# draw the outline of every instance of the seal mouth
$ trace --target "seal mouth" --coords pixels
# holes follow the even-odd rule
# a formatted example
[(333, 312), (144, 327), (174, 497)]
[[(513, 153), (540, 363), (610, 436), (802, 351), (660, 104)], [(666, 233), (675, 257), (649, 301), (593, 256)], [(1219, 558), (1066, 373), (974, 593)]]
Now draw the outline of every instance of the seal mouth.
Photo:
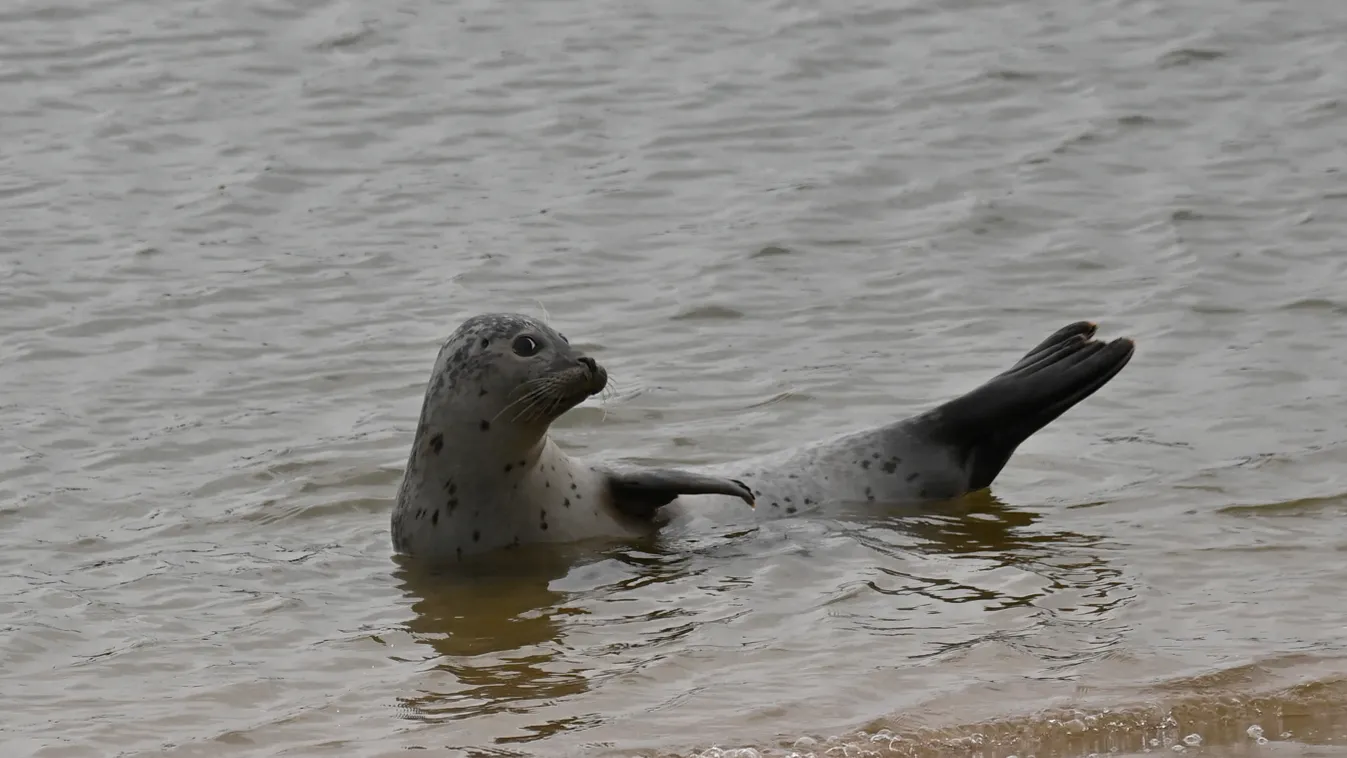
[(526, 423), (541, 421), (550, 422), (587, 399), (602, 392), (607, 385), (608, 375), (604, 368), (591, 359), (580, 359), (579, 364), (521, 384), (512, 394), (515, 398), (498, 415), (509, 414), (512, 421)]
[(596, 395), (603, 391), (607, 385), (608, 377), (606, 369), (596, 363), (591, 362), (586, 365), (589, 369), (588, 374), (589, 380), (587, 388), (587, 398)]

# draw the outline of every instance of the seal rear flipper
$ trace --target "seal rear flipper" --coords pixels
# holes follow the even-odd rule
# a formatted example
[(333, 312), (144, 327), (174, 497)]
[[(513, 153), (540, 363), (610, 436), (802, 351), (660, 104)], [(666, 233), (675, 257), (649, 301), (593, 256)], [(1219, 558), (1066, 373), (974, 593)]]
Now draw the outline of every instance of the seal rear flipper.
[(1107, 343), (1093, 339), (1097, 326), (1089, 322), (1076, 322), (1058, 330), (1023, 356), (1015, 365), (968, 393), (915, 418), (909, 428), (923, 438), (952, 446), (967, 475), (967, 490), (972, 492), (989, 486), (1024, 440), (1100, 389), (1128, 364), (1136, 347), (1131, 339), (1119, 338)]
[(613, 506), (624, 515), (641, 520), (652, 520), (659, 508), (668, 504), (681, 495), (716, 494), (740, 498), (752, 507), (755, 503), (751, 490), (738, 480), (675, 469), (635, 469), (606, 471)]

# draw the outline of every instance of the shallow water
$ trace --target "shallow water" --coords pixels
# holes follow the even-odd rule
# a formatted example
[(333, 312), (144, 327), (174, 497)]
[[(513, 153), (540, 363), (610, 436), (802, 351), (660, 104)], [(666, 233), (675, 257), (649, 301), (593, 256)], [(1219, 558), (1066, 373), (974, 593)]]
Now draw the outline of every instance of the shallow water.
[[(1153, 751), (1340, 755), (1347, 731), (1347, 255), (1347, 3), (1246, 0), (813, 3), (400, 2), (89, 2), (10, 4), (0, 15), (0, 556), (0, 756), (304, 756), (674, 754), (743, 746), (776, 753), (1027, 756)], [(725, 461), (904, 415), (977, 384), (1061, 324), (1086, 317), (1139, 340), (1138, 357), (1108, 387), (1024, 445), (991, 492), (945, 510), (711, 526), (597, 554), (563, 550), (482, 578), (426, 579), (391, 557), (387, 518), (436, 346), (463, 317), (485, 309), (542, 313), (610, 368), (616, 396), (568, 415), (557, 435), (572, 452), (676, 463)]]

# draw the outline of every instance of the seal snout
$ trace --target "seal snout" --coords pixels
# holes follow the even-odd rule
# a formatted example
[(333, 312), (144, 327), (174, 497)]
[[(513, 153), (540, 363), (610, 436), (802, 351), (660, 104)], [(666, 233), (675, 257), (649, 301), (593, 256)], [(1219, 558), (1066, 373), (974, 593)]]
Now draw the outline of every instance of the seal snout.
[(607, 371), (594, 359), (587, 356), (580, 356), (576, 360), (587, 372), (587, 388), (590, 394), (596, 394), (604, 389), (607, 383)]

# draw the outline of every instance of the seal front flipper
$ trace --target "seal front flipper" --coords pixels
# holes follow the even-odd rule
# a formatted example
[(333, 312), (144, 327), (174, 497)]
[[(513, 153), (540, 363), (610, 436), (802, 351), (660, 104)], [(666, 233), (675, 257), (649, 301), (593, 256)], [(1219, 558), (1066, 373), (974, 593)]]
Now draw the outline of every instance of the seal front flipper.
[(667, 505), (680, 495), (716, 494), (740, 498), (753, 507), (755, 503), (751, 490), (743, 483), (737, 480), (674, 469), (635, 468), (622, 470), (605, 470), (613, 507), (624, 515), (641, 520), (651, 520), (660, 507)]

